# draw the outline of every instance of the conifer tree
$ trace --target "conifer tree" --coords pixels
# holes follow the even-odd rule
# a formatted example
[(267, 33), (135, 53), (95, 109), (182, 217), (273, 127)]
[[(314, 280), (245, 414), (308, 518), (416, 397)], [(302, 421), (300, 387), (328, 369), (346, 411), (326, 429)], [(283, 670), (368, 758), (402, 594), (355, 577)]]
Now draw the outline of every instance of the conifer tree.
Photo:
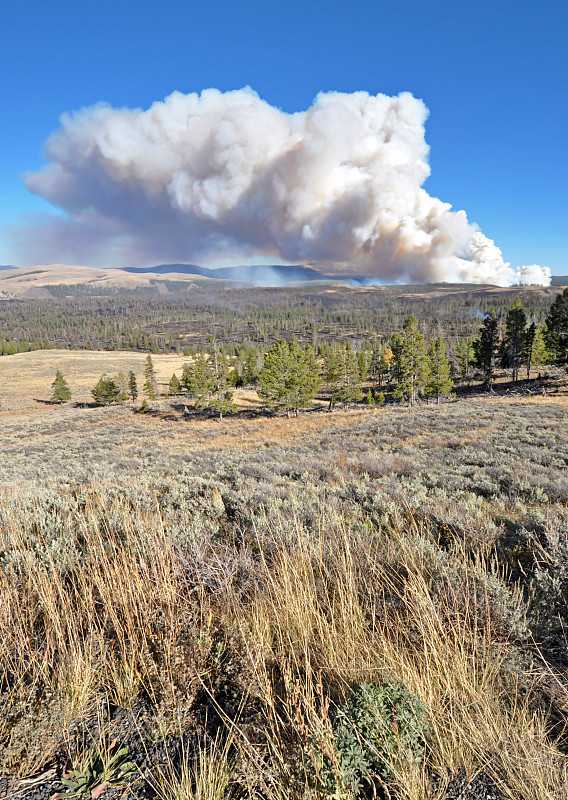
[(370, 354), (368, 360), (368, 376), (373, 380), (379, 381), (379, 361), (382, 355), (382, 349), (377, 340), (375, 338), (371, 346)]
[(392, 351), (394, 356), (393, 378), (395, 382), (395, 395), (402, 399), (407, 395), (411, 406), (415, 403), (419, 393), (427, 381), (429, 373), (429, 363), (428, 354), (424, 337), (418, 328), (418, 320), (413, 316), (409, 316), (404, 324), (402, 333), (394, 335)]
[(100, 405), (106, 405), (120, 401), (121, 397), (121, 392), (115, 381), (111, 378), (103, 374), (91, 392), (92, 396), (95, 402)]
[(132, 371), (130, 371), (128, 377), (128, 392), (129, 396), (132, 401), (136, 401), (138, 394), (138, 388), (135, 373)]
[(175, 373), (173, 373), (168, 386), (168, 394), (172, 396), (177, 396), (181, 394), (181, 385), (180, 381)]
[(346, 404), (360, 401), (363, 397), (358, 359), (350, 344), (346, 342), (345, 346), (332, 348), (325, 363), (327, 372), (326, 379), (331, 388), (330, 411), (337, 403)]
[(203, 351), (199, 351), (195, 356), (192, 363), (184, 366), (184, 385), (186, 386), (188, 393), (196, 399), (196, 408), (203, 409), (207, 407), (207, 399), (213, 391), (215, 381), (209, 360)]
[(68, 402), (72, 396), (70, 389), (60, 370), (56, 370), (55, 377), (51, 385), (53, 390), (51, 398), (51, 403), (61, 403)]
[(119, 372), (115, 377), (114, 380), (119, 390), (120, 394), (120, 401), (126, 401), (129, 396), (129, 379), (127, 374), (123, 372)]
[(320, 367), (313, 347), (309, 344), (302, 348), (294, 336), (290, 343), (289, 350), (292, 362), (292, 371), (295, 376), (296, 387), (294, 392), (292, 409), (297, 416), (298, 410), (312, 406), (315, 397), (321, 385)]
[(550, 363), (550, 358), (546, 346), (544, 336), (544, 325), (539, 325), (536, 329), (532, 345), (532, 353), (531, 364), (534, 366), (542, 366)]
[(289, 417), (292, 411), (297, 414), (299, 409), (310, 406), (321, 384), (318, 363), (313, 348), (309, 345), (303, 349), (294, 338), (290, 343), (282, 339), (265, 354), (264, 363), (259, 375), (259, 397), (264, 400), (269, 408), (276, 411), (286, 411)]
[(479, 338), (474, 340), (473, 344), (476, 362), (483, 374), (487, 386), (491, 388), (493, 380), (496, 361), (499, 349), (499, 341), (498, 322), (495, 310), (496, 309), (492, 308), (481, 326)]
[(550, 308), (546, 318), (544, 332), (544, 338), (551, 362), (560, 366), (568, 365), (568, 287), (563, 292), (556, 297)]
[(213, 340), (212, 345), (213, 345), (209, 360), (211, 371), (213, 378), (213, 387), (207, 402), (207, 406), (217, 412), (222, 421), (224, 413), (234, 413), (238, 410), (233, 401), (233, 397), (234, 393), (230, 387), (230, 370), (228, 358), (226, 352), (219, 349), (216, 342)]
[(437, 405), (440, 401), (440, 397), (448, 395), (452, 390), (453, 386), (453, 382), (450, 377), (450, 365), (446, 355), (446, 351), (445, 342), (441, 336), (431, 342), (428, 353), (429, 359), (429, 375), (426, 387), (427, 394), (436, 398)]
[(368, 367), (367, 352), (363, 349), (358, 352), (356, 357), (358, 366), (359, 376), (360, 381), (363, 382), (367, 380), (368, 374)]
[(157, 398), (157, 382), (156, 375), (152, 359), (149, 353), (146, 358), (144, 373), (146, 379), (143, 386), (144, 393), (146, 394), (149, 399), (154, 400)]
[(227, 355), (223, 350), (219, 348), (215, 340), (210, 340), (211, 348), (209, 358), (212, 373), (214, 377), (215, 385), (217, 387), (224, 385), (228, 385), (229, 364)]
[(377, 382), (379, 388), (390, 380), (394, 363), (394, 354), (390, 346), (380, 345), (374, 340), (370, 356), (368, 376)]
[(536, 332), (537, 330), (536, 325), (533, 321), (526, 330), (523, 345), (523, 351), (522, 355), (524, 363), (525, 363), (527, 372), (527, 381), (530, 377), (530, 371), (532, 366), (534, 353), (534, 345), (536, 337)]
[(457, 361), (461, 374), (462, 378), (468, 378), (471, 372), (472, 367), (475, 361), (475, 353), (473, 343), (474, 341), (472, 336), (459, 341), (456, 348)]
[(189, 362), (184, 362), (182, 369), (182, 375), (180, 380), (181, 388), (189, 394), (191, 394), (190, 386), (191, 382), (191, 376), (192, 366)]
[(233, 400), (234, 392), (230, 389), (219, 386), (211, 396), (208, 401), (208, 407), (219, 413), (219, 419), (222, 421), (224, 414), (232, 413), (236, 413), (238, 409)]
[(523, 358), (526, 353), (526, 316), (520, 298), (516, 299), (506, 316), (505, 331), (501, 346), (501, 365), (512, 370), (512, 377), (514, 382), (517, 383), (519, 370), (523, 362)]
[(230, 377), (230, 372), (226, 355), (218, 350), (215, 344), (209, 357), (203, 352), (197, 353), (191, 365), (184, 365), (184, 371), (183, 376), (184, 384), (190, 394), (196, 398), (196, 408), (202, 410), (209, 409), (216, 410), (221, 420), (226, 413), (234, 413), (237, 409), (233, 402), (233, 392), (229, 381)]
[(262, 355), (252, 349), (248, 354), (244, 364), (244, 385), (249, 385), (254, 386), (258, 384), (258, 378), (262, 364)]

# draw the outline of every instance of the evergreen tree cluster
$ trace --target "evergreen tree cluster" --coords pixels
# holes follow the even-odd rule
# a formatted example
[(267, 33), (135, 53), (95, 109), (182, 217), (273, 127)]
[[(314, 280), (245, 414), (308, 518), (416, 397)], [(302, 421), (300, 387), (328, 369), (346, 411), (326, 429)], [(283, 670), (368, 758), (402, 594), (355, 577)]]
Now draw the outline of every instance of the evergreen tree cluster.
[[(269, 410), (290, 415), (312, 406), (321, 386), (325, 383), (330, 410), (363, 401), (372, 404), (385, 402), (385, 390), (394, 399), (414, 405), (420, 397), (435, 398), (437, 403), (452, 393), (455, 376), (468, 380), (481, 377), (490, 388), (498, 367), (508, 370), (516, 383), (524, 366), (528, 379), (532, 367), (549, 363), (568, 366), (568, 293), (567, 289), (554, 300), (542, 325), (528, 320), (521, 299), (517, 298), (500, 322), (494, 307), (487, 313), (475, 338), (470, 336), (449, 344), (441, 334), (425, 336), (420, 321), (413, 315), (408, 316), (399, 332), (384, 340), (376, 334), (371, 341), (352, 338), (341, 341), (323, 340), (317, 347), (299, 342), (294, 335), (289, 339), (282, 338), (265, 352), (261, 346), (246, 343), (233, 347), (221, 347), (215, 338), (209, 339), (206, 349), (191, 349), (192, 360), (184, 364), (181, 379), (174, 373), (169, 382), (166, 396), (175, 397), (186, 395), (194, 399), (197, 410), (212, 410), (220, 416), (237, 411), (233, 401), (233, 387), (254, 387)], [(135, 372), (102, 375), (91, 393), (94, 401), (103, 405), (137, 399), (139, 393)], [(150, 410), (149, 402), (158, 398), (158, 384), (152, 357), (149, 353), (144, 363), (144, 410)], [(52, 403), (65, 403), (71, 399), (71, 390), (58, 369), (52, 384)]]
[[(562, 315), (563, 302), (568, 309), (568, 289), (563, 294), (558, 296), (552, 306), (543, 325), (537, 327), (534, 320), (529, 324), (520, 298), (516, 299), (506, 314), (504, 330), (502, 337), (496, 312), (493, 307), (485, 318), (480, 330), (478, 338), (472, 341), (472, 349), (475, 363), (481, 372), (488, 387), (492, 386), (496, 369), (498, 365), (505, 369), (510, 369), (514, 383), (518, 381), (521, 368), (525, 367), (528, 380), (532, 366), (540, 366), (550, 362), (560, 364), (567, 363), (566, 346), (568, 339), (568, 310), (564, 321)], [(467, 361), (468, 355), (462, 348), (461, 359)]]
[(547, 315), (544, 327), (544, 342), (549, 353), (552, 363), (561, 366), (568, 366), (568, 288), (565, 288), (562, 294), (558, 295), (553, 303)]
[(285, 411), (289, 417), (293, 413), (297, 415), (299, 410), (311, 406), (321, 384), (320, 367), (312, 345), (301, 346), (294, 337), (289, 344), (284, 338), (272, 347), (265, 355), (263, 366), (259, 374), (259, 397), (264, 400), (268, 408), (274, 411)]
[(224, 414), (236, 412), (236, 407), (233, 402), (233, 392), (228, 359), (225, 353), (219, 349), (216, 342), (212, 340), (210, 353), (206, 354), (203, 350), (198, 352), (191, 363), (184, 365), (180, 386), (184, 388), (190, 396), (194, 397), (196, 408), (200, 410), (212, 410), (219, 414), (221, 420)]

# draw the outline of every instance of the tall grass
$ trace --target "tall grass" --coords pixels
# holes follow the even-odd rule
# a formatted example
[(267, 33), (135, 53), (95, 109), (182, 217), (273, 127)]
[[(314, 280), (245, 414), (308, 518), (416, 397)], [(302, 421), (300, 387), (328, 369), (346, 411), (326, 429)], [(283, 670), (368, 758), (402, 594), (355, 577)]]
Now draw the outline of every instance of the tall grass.
[[(72, 722), (90, 717), (101, 700), (126, 709), (142, 696), (153, 707), (162, 737), (194, 734), (199, 743), (181, 763), (146, 776), (169, 799), (253, 796), (301, 798), (325, 796), (321, 773), (323, 755), (337, 766), (334, 720), (337, 707), (360, 683), (400, 682), (426, 707), (429, 725), (425, 758), (419, 763), (399, 751), (391, 753), (389, 786), (377, 775), (377, 785), (393, 797), (420, 800), (435, 797), (435, 782), (464, 769), (470, 778), (483, 770), (510, 800), (568, 798), (568, 763), (562, 743), (553, 739), (545, 705), (538, 701), (539, 686), (551, 677), (543, 666), (537, 668), (507, 626), (504, 603), (522, 615), (524, 598), (508, 586), (488, 552), (475, 556), (457, 538), (443, 550), (427, 524), (402, 511), (381, 524), (324, 504), (315, 507), (309, 524), (289, 511), (279, 514), (258, 508), (248, 521), (233, 524), (230, 564), (227, 536), (209, 537), (204, 558), (205, 533), (189, 521), (181, 538), (148, 495), (137, 505), (99, 487), (73, 514), (60, 509), (59, 549), (33, 504), (26, 518), (18, 509), (18, 497), (5, 496), (2, 501), (0, 595), (1, 745), (5, 774), (30, 775), (51, 763)], [(235, 709), (216, 689), (228, 680), (239, 699)], [(196, 721), (205, 698), (215, 713), (208, 721)], [(211, 581), (212, 564), (218, 573), (226, 566), (225, 579)], [(565, 683), (554, 675), (561, 696), (566, 697)], [(563, 700), (554, 713), (566, 713)]]

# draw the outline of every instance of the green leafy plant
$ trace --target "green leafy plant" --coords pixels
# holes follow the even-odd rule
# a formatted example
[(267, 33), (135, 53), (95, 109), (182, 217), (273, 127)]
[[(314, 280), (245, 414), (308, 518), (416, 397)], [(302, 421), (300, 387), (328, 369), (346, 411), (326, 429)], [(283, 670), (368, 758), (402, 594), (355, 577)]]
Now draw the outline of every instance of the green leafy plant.
[(418, 698), (411, 695), (403, 685), (395, 682), (386, 682), (379, 685), (364, 683), (358, 686), (337, 711), (333, 724), (333, 753), (324, 755), (320, 775), (326, 796), (339, 800), (360, 797), (365, 785), (372, 788), (378, 783), (387, 782), (393, 778), (396, 762), (418, 762), (423, 758), (425, 740), (428, 730), (426, 709)]
[(101, 750), (95, 747), (91, 748), (85, 752), (73, 769), (60, 780), (65, 789), (56, 796), (61, 799), (89, 796), (93, 799), (97, 797), (109, 786), (119, 786), (134, 778), (137, 769), (135, 763), (127, 760), (128, 747), (117, 748), (117, 739), (109, 745), (108, 750)]

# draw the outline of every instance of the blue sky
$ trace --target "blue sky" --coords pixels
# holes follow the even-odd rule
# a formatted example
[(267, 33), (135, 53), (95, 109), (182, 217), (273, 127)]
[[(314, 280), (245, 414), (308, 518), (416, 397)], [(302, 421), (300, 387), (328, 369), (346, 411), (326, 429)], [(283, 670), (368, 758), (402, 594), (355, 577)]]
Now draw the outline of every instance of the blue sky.
[(431, 112), (426, 127), (432, 173), (425, 186), (428, 192), (460, 209), (502, 248), (504, 257), (515, 265), (537, 263), (551, 267), (553, 274), (568, 274), (568, 243), (566, 219), (568, 208), (568, 1), (418, 2), (269, 0), (190, 2), (178, 0), (121, 0), (90, 2), (1, 0), (0, 95), (0, 264), (13, 262), (8, 229), (50, 209), (49, 204), (27, 191), (20, 175), (43, 166), (42, 147), (63, 112), (105, 101), (114, 106), (145, 107), (176, 90), (193, 93), (212, 86), (224, 91), (249, 85), (265, 100), (289, 113), (306, 109), (318, 92), (331, 90), (394, 94), (407, 90), (423, 100)]

